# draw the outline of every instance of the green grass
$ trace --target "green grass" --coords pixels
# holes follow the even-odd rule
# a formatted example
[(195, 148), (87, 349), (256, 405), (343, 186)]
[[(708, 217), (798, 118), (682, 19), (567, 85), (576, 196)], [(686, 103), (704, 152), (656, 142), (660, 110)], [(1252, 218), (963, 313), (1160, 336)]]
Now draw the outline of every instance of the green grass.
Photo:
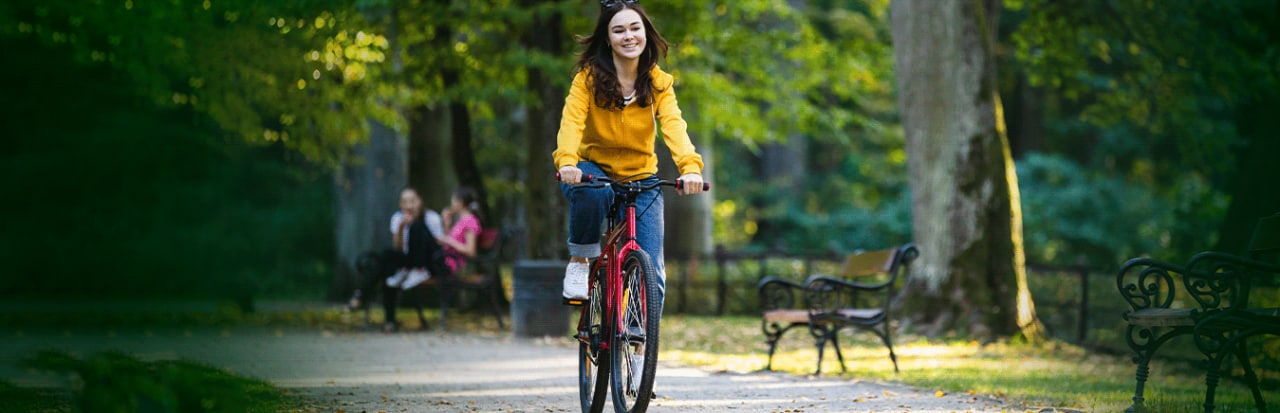
[(148, 362), (120, 353), (99, 353), (82, 359), (62, 352), (42, 351), (19, 362), (23, 367), (73, 376), (76, 384), (70, 394), (49, 389), (24, 389), (0, 382), (0, 398), (11, 411), (50, 412), (195, 412), (204, 413), (279, 412), (300, 404), (284, 391), (263, 381), (242, 377), (217, 368), (185, 361), (158, 361)]
[[(828, 347), (823, 366), (824, 376), (900, 382), (931, 391), (993, 395), (1021, 408), (1061, 407), (1101, 412), (1121, 411), (1130, 405), (1134, 384), (1134, 366), (1129, 357), (1093, 354), (1080, 347), (1054, 342), (1042, 345), (997, 343), (984, 345), (976, 342), (952, 341), (929, 341), (914, 337), (898, 338), (896, 348), (901, 372), (895, 374), (886, 350), (871, 333), (841, 333), (842, 348), (849, 371), (842, 374), (834, 352)], [(666, 360), (725, 371), (750, 372), (762, 369), (766, 364), (767, 350), (757, 317), (724, 317), (664, 316), (662, 328), (662, 358)], [(1147, 406), (1157, 412), (1199, 411), (1204, 395), (1203, 377), (1197, 369), (1184, 363), (1155, 361), (1152, 365), (1152, 378), (1146, 390)], [(817, 352), (807, 330), (797, 329), (787, 333), (780, 342), (772, 364), (775, 370), (799, 374), (811, 374), (817, 362)], [(1217, 391), (1217, 412), (1255, 412), (1247, 386), (1238, 381), (1224, 380)], [(1264, 389), (1264, 397), (1277, 402), (1275, 389)]]

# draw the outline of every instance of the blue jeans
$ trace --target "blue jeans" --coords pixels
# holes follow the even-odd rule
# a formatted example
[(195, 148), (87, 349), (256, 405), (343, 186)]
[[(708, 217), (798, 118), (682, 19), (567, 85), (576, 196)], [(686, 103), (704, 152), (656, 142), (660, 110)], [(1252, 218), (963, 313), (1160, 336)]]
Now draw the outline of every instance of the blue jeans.
[[(561, 183), (561, 188), (570, 205), (568, 249), (572, 256), (593, 259), (601, 255), (601, 245), (602, 225), (615, 200), (614, 190), (610, 187), (595, 188), (582, 186), (569, 185)], [(637, 199), (636, 218), (636, 238), (640, 248), (649, 254), (658, 273), (659, 290), (665, 292), (665, 271), (663, 249), (664, 227), (664, 202), (661, 189), (644, 191)], [(583, 173), (584, 180), (587, 175), (603, 177), (607, 176), (598, 165), (589, 161), (580, 161), (577, 166)], [(649, 182), (659, 180), (655, 175), (642, 181)], [(619, 219), (625, 214), (625, 208), (619, 208)]]

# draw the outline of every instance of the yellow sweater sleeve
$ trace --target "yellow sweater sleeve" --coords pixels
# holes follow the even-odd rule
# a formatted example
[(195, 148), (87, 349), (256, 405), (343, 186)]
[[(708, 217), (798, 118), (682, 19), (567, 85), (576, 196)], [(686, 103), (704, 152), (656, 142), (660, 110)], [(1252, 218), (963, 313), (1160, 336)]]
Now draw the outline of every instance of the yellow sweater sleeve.
[(561, 122), (557, 137), (557, 147), (552, 156), (557, 169), (566, 166), (576, 166), (580, 160), (579, 153), (591, 101), (591, 96), (587, 86), (587, 72), (584, 70), (577, 73), (574, 78), (562, 112)]
[(659, 75), (654, 77), (658, 91), (655, 97), (656, 115), (661, 128), (663, 138), (671, 153), (674, 161), (681, 175), (688, 174), (701, 174), (704, 164), (702, 157), (698, 154), (687, 132), (687, 124), (682, 117), (682, 112), (679, 107), (674, 89), (674, 78), (669, 74), (658, 69), (654, 70)]

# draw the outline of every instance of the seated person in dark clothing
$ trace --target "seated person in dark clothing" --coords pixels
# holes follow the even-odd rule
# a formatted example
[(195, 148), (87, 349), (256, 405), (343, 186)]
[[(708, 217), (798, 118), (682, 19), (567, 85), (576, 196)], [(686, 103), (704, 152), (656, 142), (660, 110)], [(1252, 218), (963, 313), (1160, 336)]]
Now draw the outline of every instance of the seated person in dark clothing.
[(434, 276), (448, 276), (451, 272), (444, 260), (444, 254), (435, 234), (443, 232), (439, 214), (432, 211), (424, 211), (421, 198), (416, 190), (407, 187), (400, 193), (400, 209), (391, 217), (392, 248), (378, 255), (379, 265), (369, 274), (362, 274), (364, 278), (350, 303), (351, 308), (361, 307), (364, 291), (371, 290), (377, 282), (382, 290), (385, 316), (384, 330), (390, 331), (399, 328), (395, 321), (399, 291), (417, 286)]

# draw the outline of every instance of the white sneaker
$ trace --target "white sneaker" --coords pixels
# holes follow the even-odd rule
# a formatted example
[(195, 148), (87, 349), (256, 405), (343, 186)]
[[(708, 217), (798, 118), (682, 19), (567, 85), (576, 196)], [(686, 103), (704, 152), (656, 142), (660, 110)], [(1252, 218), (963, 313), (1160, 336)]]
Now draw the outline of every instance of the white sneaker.
[(409, 271), (406, 269), (402, 269), (397, 271), (394, 275), (386, 279), (386, 284), (390, 287), (399, 288), (407, 277)]
[(562, 295), (564, 299), (579, 300), (586, 300), (588, 297), (588, 285), (589, 263), (570, 262), (566, 268)]

